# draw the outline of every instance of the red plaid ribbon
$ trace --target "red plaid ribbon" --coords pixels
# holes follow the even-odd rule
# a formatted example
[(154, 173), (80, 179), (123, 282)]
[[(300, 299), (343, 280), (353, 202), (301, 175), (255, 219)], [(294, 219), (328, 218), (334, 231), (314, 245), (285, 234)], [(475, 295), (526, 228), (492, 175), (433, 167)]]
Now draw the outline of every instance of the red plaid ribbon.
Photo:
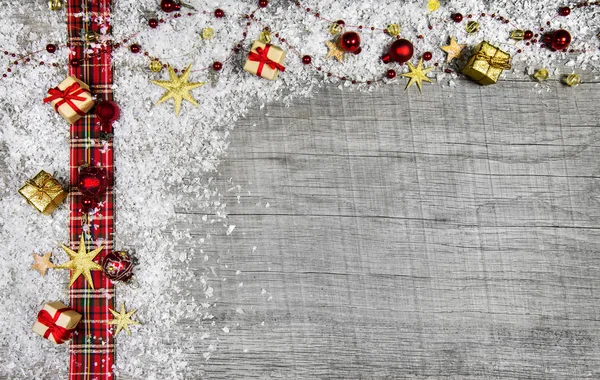
[(265, 64), (274, 70), (277, 69), (282, 72), (285, 72), (285, 67), (282, 65), (268, 58), (268, 53), (271, 46), (270, 44), (267, 44), (264, 49), (260, 47), (256, 48), (256, 52), (250, 52), (248, 58), (251, 61), (259, 62), (259, 65), (257, 69), (256, 75), (261, 76), (263, 68), (264, 68)]
[(85, 101), (85, 97), (77, 96), (85, 92), (90, 93), (89, 91), (81, 87), (79, 83), (75, 82), (64, 90), (61, 90), (57, 87), (50, 89), (48, 92), (50, 96), (44, 99), (43, 102), (46, 103), (59, 99), (60, 99), (54, 106), (56, 112), (58, 112), (58, 109), (65, 103), (69, 105), (78, 115), (82, 116), (86, 115), (73, 103), (73, 100), (81, 101)]
[(59, 344), (64, 342), (68, 340), (71, 334), (71, 330), (65, 328), (56, 324), (56, 323), (63, 312), (71, 309), (67, 308), (63, 308), (56, 311), (56, 312), (53, 318), (49, 312), (43, 309), (39, 312), (37, 318), (38, 322), (45, 326), (49, 327), (44, 334), (44, 338), (48, 339), (52, 333), (55, 342)]
[[(112, 282), (100, 271), (91, 271), (95, 289), (91, 289), (84, 278), (80, 276), (70, 288), (70, 307), (82, 315), (82, 319), (73, 333), (70, 345), (70, 361), (69, 380), (112, 380), (116, 378), (113, 373), (114, 355), (114, 344), (111, 326), (106, 323), (113, 318), (108, 308), (114, 309), (114, 298), (115, 294)], [(84, 224), (89, 224), (86, 243), (88, 251), (101, 244), (105, 247), (95, 260), (99, 264), (104, 256), (113, 250), (113, 234), (114, 224), (112, 183), (107, 192), (102, 196), (99, 211), (88, 219), (81, 211), (82, 196), (77, 190), (78, 167), (85, 164), (106, 168), (109, 180), (113, 179), (113, 148), (112, 139), (101, 141), (102, 136), (95, 114), (87, 114), (70, 127), (70, 234), (71, 248), (77, 250)], [(109, 29), (103, 20), (110, 20), (111, 0), (67, 0), (66, 9), (69, 47), (72, 53), (71, 57), (80, 60), (80, 65), (70, 67), (70, 74), (88, 85), (91, 91), (100, 100), (112, 100), (112, 89), (111, 47), (107, 45), (100, 54), (84, 59), (86, 50), (90, 48), (83, 37), (90, 32), (98, 33), (102, 30)]]

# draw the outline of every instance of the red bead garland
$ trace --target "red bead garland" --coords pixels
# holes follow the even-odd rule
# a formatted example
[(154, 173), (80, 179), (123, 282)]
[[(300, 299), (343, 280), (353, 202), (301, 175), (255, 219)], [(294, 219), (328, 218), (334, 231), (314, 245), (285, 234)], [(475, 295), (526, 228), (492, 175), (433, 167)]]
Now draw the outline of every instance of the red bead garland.
[(141, 49), (140, 45), (138, 44), (132, 44), (130, 47), (130, 51), (135, 54), (139, 53)]
[(312, 60), (312, 57), (309, 55), (304, 55), (302, 58), (302, 63), (306, 65), (311, 64)]
[(167, 13), (169, 13), (173, 11), (175, 7), (175, 2), (172, 0), (162, 0), (160, 6), (161, 10), (162, 10)]
[(430, 52), (427, 52), (423, 53), (422, 57), (424, 61), (428, 61), (432, 59), (432, 53)]
[(559, 8), (558, 14), (561, 16), (565, 17), (569, 15), (570, 15), (571, 10), (570, 7), (566, 6), (564, 7)]
[(258, 5), (259, 3), (259, 7), (264, 8), (266, 8), (268, 5), (268, 0), (259, 0)]
[(55, 53), (55, 52), (57, 49), (56, 45), (52, 44), (48, 44), (46, 47), (46, 51), (49, 53)]
[(223, 66), (221, 62), (215, 61), (212, 66), (213, 70), (218, 71), (220, 71), (221, 70)]
[(460, 13), (456, 13), (451, 16), (452, 20), (456, 23), (458, 23), (462, 22), (463, 18), (463, 15)]
[(153, 19), (148, 20), (148, 26), (149, 24), (150, 28), (154, 28), (153, 29), (157, 27), (159, 23), (159, 21), (158, 20), (153, 18)]
[(387, 71), (386, 76), (388, 79), (392, 79), (396, 77), (396, 71), (392, 69), (391, 69)]
[(214, 12), (214, 16), (217, 18), (223, 18), (225, 14), (223, 10), (221, 9), (216, 9)]

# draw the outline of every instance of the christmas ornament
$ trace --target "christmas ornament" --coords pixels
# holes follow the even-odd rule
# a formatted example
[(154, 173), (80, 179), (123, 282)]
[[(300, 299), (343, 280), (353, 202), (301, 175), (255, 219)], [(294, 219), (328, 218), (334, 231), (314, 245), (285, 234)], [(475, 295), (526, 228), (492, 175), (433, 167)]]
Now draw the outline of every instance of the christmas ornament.
[(386, 77), (389, 79), (394, 79), (396, 76), (396, 71), (392, 69), (389, 69), (386, 73)]
[(565, 17), (569, 15), (570, 15), (571, 10), (570, 7), (566, 6), (559, 8), (558, 14), (561, 16)]
[(266, 8), (268, 5), (268, 0), (259, 0), (259, 2), (258, 3), (260, 8)]
[(190, 93), (191, 90), (202, 86), (206, 83), (204, 82), (188, 82), (189, 75), (191, 67), (191, 63), (183, 72), (181, 76), (177, 76), (171, 66), (168, 66), (169, 77), (170, 77), (168, 81), (163, 81), (151, 80), (151, 82), (167, 90), (158, 101), (157, 105), (166, 101), (172, 98), (174, 100), (175, 112), (176, 116), (180, 114), (182, 100), (186, 100), (195, 106), (199, 105)]
[(326, 41), (325, 43), (329, 49), (326, 58), (332, 57), (336, 58), (339, 62), (342, 62), (344, 58), (344, 52), (339, 48), (338, 44), (335, 43), (330, 41)]
[(479, 27), (479, 23), (476, 21), (469, 21), (466, 26), (465, 29), (467, 33), (474, 33), (478, 31), (480, 26)]
[(53, 11), (56, 11), (61, 9), (62, 7), (62, 1), (60, 0), (49, 0), (48, 3), (49, 9)]
[(571, 36), (569, 32), (563, 29), (554, 31), (549, 37), (546, 37), (546, 42), (549, 38), (551, 48), (555, 50), (562, 50), (567, 48), (570, 44), (571, 40)]
[(59, 182), (49, 174), (42, 170), (33, 178), (26, 181), (26, 184), (19, 189), (19, 194), (25, 198), (29, 204), (36, 208), (40, 212), (46, 215), (50, 215), (62, 202), (68, 195)]
[(265, 29), (260, 33), (258, 40), (266, 44), (270, 44), (270, 43), (272, 39), (272, 35), (270, 31)]
[(312, 57), (309, 55), (304, 55), (302, 58), (302, 63), (306, 65), (311, 64), (312, 60)]
[(563, 82), (569, 86), (572, 87), (579, 86), (577, 85), (581, 84), (581, 80), (579, 75), (575, 73), (573, 73), (563, 78)]
[(223, 15), (225, 15), (223, 10), (221, 9), (216, 9), (214, 12), (214, 14), (216, 18), (221, 18), (225, 16)]
[(132, 278), (134, 263), (128, 252), (122, 251), (114, 251), (109, 253), (103, 258), (102, 265), (102, 269), (106, 276), (112, 280), (127, 282)]
[(533, 75), (533, 78), (539, 82), (541, 82), (547, 80), (549, 76), (549, 73), (547, 69), (539, 69), (541, 70), (537, 70)]
[(40, 273), (42, 277), (44, 277), (48, 269), (53, 268), (56, 266), (50, 261), (51, 255), (51, 253), (47, 253), (42, 256), (36, 255), (38, 254), (33, 253), (34, 263), (31, 267), (31, 269), (36, 270)]
[(455, 37), (451, 37), (450, 44), (446, 46), (442, 46), (441, 49), (447, 53), (447, 58), (446, 62), (448, 63), (452, 61), (452, 60), (456, 58), (460, 60), (463, 58), (462, 55), (462, 51), (466, 45), (464, 44), (458, 44), (454, 38)]
[(173, 12), (172, 11), (174, 10), (175, 4), (174, 0), (161, 0), (160, 9), (167, 13)]
[(345, 24), (342, 20), (339, 20), (335, 22), (331, 23), (328, 29), (331, 35), (337, 35), (341, 33)]
[(400, 26), (397, 24), (389, 24), (385, 30), (390, 36), (397, 37), (400, 33)]
[(52, 44), (47, 44), (46, 49), (47, 52), (50, 53), (55, 53), (56, 49), (57, 49), (56, 45)]
[(393, 42), (389, 49), (388, 53), (381, 57), (382, 61), (387, 64), (393, 61), (402, 64), (408, 61), (412, 58), (414, 50), (413, 44), (409, 41), (405, 39), (398, 39)]
[(34, 332), (56, 344), (60, 344), (70, 339), (72, 333), (83, 316), (61, 302), (57, 301), (53, 302), (45, 303), (42, 309), (37, 315), (37, 319), (32, 328)]
[(114, 336), (116, 337), (123, 328), (126, 331), (128, 335), (132, 335), (129, 329), (129, 325), (139, 325), (140, 323), (131, 319), (132, 315), (138, 310), (135, 309), (126, 313), (124, 303), (122, 303), (119, 313), (109, 308), (109, 311), (113, 314), (113, 319), (108, 321), (107, 323), (113, 325), (117, 326)]
[(224, 65), (220, 62), (217, 61), (212, 64), (212, 66), (213, 70), (218, 71), (220, 71)]
[(427, 52), (423, 53), (422, 57), (424, 61), (428, 61), (432, 59), (432, 53), (430, 52)]
[(138, 44), (132, 44), (130, 47), (130, 51), (135, 54), (139, 53), (141, 49), (141, 46)]
[(88, 213), (93, 210), (97, 208), (98, 208), (98, 202), (96, 198), (95, 197), (91, 197), (83, 196), (81, 200), (81, 211), (85, 213)]
[(416, 84), (420, 92), (422, 91), (422, 82), (424, 81), (432, 83), (432, 81), (426, 74), (430, 71), (434, 69), (434, 67), (425, 68), (424, 69), (422, 65), (423, 61), (421, 58), (416, 68), (409, 61), (408, 64), (409, 72), (401, 74), (404, 77), (410, 78), (406, 86), (405, 90), (409, 88), (414, 84)]
[(534, 34), (531, 30), (526, 30), (524, 33), (524, 38), (525, 40), (529, 40), (533, 38)]
[(215, 33), (213, 29), (209, 27), (207, 27), (203, 29), (201, 37), (202, 38), (206, 40), (209, 40), (213, 38)]
[(95, 113), (98, 118), (103, 122), (112, 122), (118, 119), (120, 115), (120, 110), (118, 106), (115, 102), (103, 100), (98, 102), (95, 107)]
[(158, 26), (159, 22), (158, 20), (153, 18), (154, 19), (149, 19), (148, 21), (148, 25), (152, 28), (154, 29), (155, 28)]
[(287, 54), (279, 47), (256, 40), (253, 44), (250, 52), (244, 66), (244, 70), (260, 77), (271, 80), (275, 80), (280, 72), (284, 72), (285, 68), (282, 64)]
[(93, 280), (91, 274), (91, 270), (102, 270), (102, 267), (97, 263), (92, 260), (101, 252), (104, 247), (101, 246), (87, 253), (84, 236), (82, 233), (81, 237), (78, 252), (73, 251), (68, 247), (61, 244), (61, 246), (71, 259), (68, 263), (55, 266), (59, 269), (68, 269), (72, 271), (69, 286), (73, 285), (79, 276), (83, 275), (90, 287), (94, 289)]
[(459, 13), (456, 13), (451, 16), (452, 20), (456, 23), (458, 23), (462, 22), (463, 18), (463, 15)]
[(97, 166), (84, 166), (79, 168), (78, 177), (78, 189), (83, 196), (97, 199), (98, 197), (104, 195), (105, 191), (106, 193), (108, 179), (105, 169)]
[(85, 115), (93, 107), (94, 103), (88, 85), (74, 77), (69, 76), (57, 86), (48, 90), (48, 96), (42, 102), (49, 103), (54, 107), (55, 111), (61, 115), (66, 121), (72, 124)]
[(509, 37), (514, 40), (519, 41), (523, 40), (525, 32), (522, 30), (513, 30), (512, 32), (511, 30)]
[(160, 61), (152, 60), (149, 65), (149, 69), (154, 72), (159, 72), (162, 70), (163, 66), (163, 65)]
[(338, 43), (341, 49), (347, 52), (355, 54), (359, 54), (362, 50), (360, 46), (360, 36), (355, 32), (350, 31), (345, 33), (339, 38)]
[(438, 0), (429, 0), (427, 6), (427, 8), (429, 12), (433, 12), (439, 9), (440, 8), (440, 4)]
[(462, 70), (463, 74), (480, 84), (484, 85), (488, 85), (496, 83), (503, 71), (511, 68), (510, 59), (511, 58), (509, 54), (490, 44), (485, 41), (476, 46), (470, 59)]

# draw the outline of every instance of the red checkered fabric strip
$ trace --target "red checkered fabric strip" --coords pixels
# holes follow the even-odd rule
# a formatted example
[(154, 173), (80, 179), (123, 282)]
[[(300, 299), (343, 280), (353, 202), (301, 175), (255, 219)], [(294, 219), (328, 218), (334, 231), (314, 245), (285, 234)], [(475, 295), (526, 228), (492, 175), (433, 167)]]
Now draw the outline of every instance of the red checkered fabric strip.
[[(111, 326), (106, 323), (113, 317), (108, 308), (114, 309), (114, 288), (110, 280), (100, 271), (91, 271), (95, 290), (91, 289), (84, 278), (80, 276), (70, 288), (70, 306), (84, 316), (78, 325), (70, 345), (70, 363), (69, 380), (106, 380), (115, 378), (113, 373), (114, 355), (114, 344)], [(105, 247), (94, 261), (101, 262), (102, 258), (113, 249), (114, 200), (112, 191), (108, 191), (103, 197), (100, 210), (89, 218), (81, 212), (81, 195), (77, 190), (78, 167), (87, 164), (95, 166), (99, 165), (107, 169), (111, 189), (114, 176), (112, 139), (102, 140), (99, 126), (93, 114), (88, 114), (70, 127), (70, 242), (72, 249), (77, 249), (81, 234), (86, 232), (88, 251), (101, 244)], [(85, 60), (86, 41), (85, 37), (88, 32), (101, 32), (99, 22), (105, 22), (110, 15), (111, 0), (68, 0), (66, 8), (67, 13), (68, 45), (72, 53), (71, 58), (80, 59), (80, 66), (70, 66), (70, 74), (88, 84), (92, 93), (99, 99), (112, 100), (111, 86), (112, 82), (111, 53), (110, 48)]]

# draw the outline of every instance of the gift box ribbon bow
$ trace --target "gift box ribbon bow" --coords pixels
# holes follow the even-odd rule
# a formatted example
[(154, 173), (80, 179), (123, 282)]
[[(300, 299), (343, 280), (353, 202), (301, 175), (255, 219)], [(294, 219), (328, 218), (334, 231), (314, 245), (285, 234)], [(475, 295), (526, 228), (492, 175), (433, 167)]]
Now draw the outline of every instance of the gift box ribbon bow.
[(260, 62), (256, 74), (257, 76), (261, 76), (263, 69), (265, 65), (269, 66), (273, 70), (277, 69), (282, 72), (285, 72), (285, 67), (282, 65), (268, 58), (268, 53), (271, 45), (267, 44), (265, 48), (258, 47), (255, 53), (251, 51), (248, 57), (250, 61)]
[(65, 103), (69, 105), (78, 115), (82, 116), (86, 115), (73, 103), (73, 100), (81, 101), (85, 101), (87, 99), (78, 95), (85, 93), (90, 94), (90, 91), (81, 87), (79, 83), (75, 82), (69, 86), (64, 90), (61, 90), (57, 87), (49, 89), (48, 93), (50, 96), (44, 99), (44, 104), (55, 100), (60, 99), (54, 106), (56, 112)]
[(513, 67), (510, 63), (510, 58), (501, 56), (491, 56), (484, 51), (480, 50), (475, 57), (475, 61), (480, 61), (478, 60), (484, 61), (489, 64), (490, 67), (498, 69), (507, 70), (511, 69)]
[(49, 312), (43, 309), (38, 313), (38, 322), (48, 327), (48, 328), (44, 334), (44, 338), (48, 339), (51, 334), (53, 335), (54, 339), (57, 343), (62, 343), (70, 338), (71, 331), (63, 327), (56, 324), (57, 321), (63, 311), (68, 311), (68, 308), (58, 309), (53, 318)]
[(34, 194), (30, 197), (41, 199), (45, 196), (51, 196), (48, 194), (58, 192), (62, 190), (61, 185), (54, 181), (52, 177), (46, 174), (40, 181), (36, 182), (32, 180), (28, 180), (27, 184), (32, 187), (36, 190)]

